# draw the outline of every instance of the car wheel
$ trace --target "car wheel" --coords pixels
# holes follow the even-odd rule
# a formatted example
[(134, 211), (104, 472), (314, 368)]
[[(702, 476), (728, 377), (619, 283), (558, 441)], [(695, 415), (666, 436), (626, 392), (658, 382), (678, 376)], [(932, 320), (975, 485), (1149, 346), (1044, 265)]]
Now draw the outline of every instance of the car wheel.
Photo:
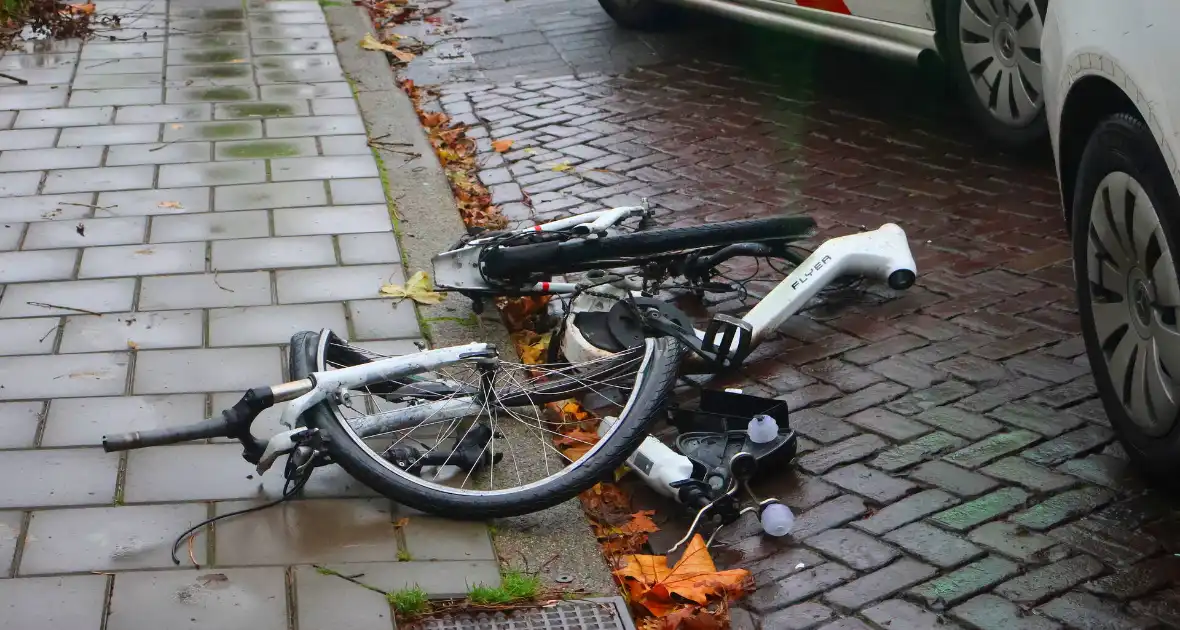
[(1175, 212), (1180, 209), (1180, 197), (1154, 137), (1141, 120), (1122, 113), (1103, 122), (1091, 136), (1082, 157), (1075, 191), (1072, 222), (1074, 262), (1083, 335), (1095, 381), (1108, 417), (1131, 458), (1156, 477), (1175, 484), (1180, 467), (1180, 332), (1177, 325), (1180, 296), (1177, 265), (1172, 253), (1178, 236)]
[(665, 3), (654, 0), (599, 0), (599, 4), (614, 21), (625, 28), (640, 30), (653, 30), (666, 24), (671, 15), (671, 7)]
[(1041, 75), (1041, 37), (1044, 27), (1044, 1), (1028, 0), (947, 0), (943, 26), (947, 61), (969, 112), (989, 137), (1008, 148), (1020, 148), (1041, 140), (1047, 135)]

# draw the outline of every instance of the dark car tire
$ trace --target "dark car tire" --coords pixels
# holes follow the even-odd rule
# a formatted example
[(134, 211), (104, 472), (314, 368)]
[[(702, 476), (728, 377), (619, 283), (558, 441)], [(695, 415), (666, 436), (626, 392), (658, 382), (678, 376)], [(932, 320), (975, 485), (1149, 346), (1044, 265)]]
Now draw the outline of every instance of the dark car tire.
[[(965, 34), (960, 22), (963, 11), (972, 9), (963, 7), (969, 0), (946, 0), (942, 23), (938, 26), (942, 31), (945, 58), (955, 84), (971, 118), (990, 140), (1003, 148), (1013, 150), (1025, 148), (1043, 142), (1049, 133), (1044, 109), (1043, 98), (1038, 96), (1039, 111), (1031, 120), (1006, 122), (1001, 120), (977, 90), (976, 79), (964, 55), (964, 38), (971, 36)], [(1041, 3), (1034, 0), (1026, 0), (1029, 7), (1039, 12)], [(1037, 47), (1036, 57), (1038, 76), (1039, 70), (1040, 51)], [(1034, 28), (1026, 24), (1023, 28)], [(1039, 76), (1035, 80), (1039, 85)]]
[[(1073, 259), (1077, 278), (1077, 295), (1083, 335), (1089, 360), (1100, 397), (1110, 422), (1131, 460), (1148, 475), (1174, 488), (1180, 487), (1180, 423), (1174, 415), (1165, 414), (1152, 431), (1134, 420), (1124, 403), (1125, 391), (1116, 386), (1108, 357), (1115, 353), (1109, 348), (1115, 333), (1107, 333), (1105, 351), (1096, 322), (1094, 294), (1090, 278), (1091, 256), (1089, 246), (1093, 225), (1092, 212), (1102, 183), (1110, 173), (1126, 173), (1140, 186), (1153, 206), (1168, 250), (1176, 253), (1180, 237), (1178, 218), (1172, 214), (1180, 209), (1180, 197), (1164, 158), (1152, 133), (1139, 118), (1126, 114), (1118, 114), (1102, 122), (1091, 135), (1083, 154), (1077, 175), (1072, 216)], [(1138, 389), (1133, 380), (1125, 376), (1130, 390)], [(1151, 355), (1139, 352), (1139, 361), (1146, 361)], [(1172, 286), (1173, 295), (1180, 294), (1180, 287)], [(1179, 272), (1174, 255), (1172, 270)], [(1172, 374), (1170, 379), (1175, 383), (1180, 374)], [(1122, 334), (1137, 335), (1132, 328)]]
[(625, 28), (645, 31), (656, 30), (668, 24), (673, 17), (673, 7), (665, 3), (654, 0), (599, 0), (599, 3), (605, 11), (616, 23)]

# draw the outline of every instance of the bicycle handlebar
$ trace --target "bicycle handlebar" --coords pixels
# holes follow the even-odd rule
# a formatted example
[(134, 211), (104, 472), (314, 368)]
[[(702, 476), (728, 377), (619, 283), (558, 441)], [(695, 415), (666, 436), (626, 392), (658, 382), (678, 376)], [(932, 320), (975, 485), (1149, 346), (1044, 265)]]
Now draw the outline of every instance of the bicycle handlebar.
[(129, 432), (121, 434), (103, 436), (102, 443), (104, 451), (109, 452), (121, 451), (219, 437), (229, 437), (230, 427), (224, 414), (196, 423), (179, 427)]

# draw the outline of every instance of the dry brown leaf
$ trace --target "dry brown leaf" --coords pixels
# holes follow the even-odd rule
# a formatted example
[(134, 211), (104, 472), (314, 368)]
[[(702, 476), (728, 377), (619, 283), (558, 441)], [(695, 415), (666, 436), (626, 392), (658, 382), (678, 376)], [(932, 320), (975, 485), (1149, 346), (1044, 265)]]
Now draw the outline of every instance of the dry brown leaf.
[(430, 128), (438, 127), (444, 124), (448, 121), (449, 117), (440, 112), (420, 113), (420, 121), (425, 127)]
[(636, 554), (624, 557), (624, 566), (614, 572), (630, 591), (633, 600), (641, 604), (657, 617), (667, 616), (682, 605), (673, 596), (703, 605), (708, 603), (710, 597), (742, 594), (750, 579), (750, 572), (744, 569), (717, 571), (700, 534), (696, 534), (689, 543), (679, 561), (672, 567), (667, 567), (667, 557)]
[(399, 528), (405, 527), (409, 522), (409, 517), (403, 517), (394, 522), (394, 527)]
[(395, 45), (378, 41), (371, 33), (367, 33), (359, 42), (360, 47), (369, 50), (383, 51), (388, 52), (400, 61), (407, 63), (416, 57), (413, 53), (400, 49)]
[(239, 59), (234, 59), (229, 62), (230, 63), (235, 63), (233, 64), (241, 63), (245, 63), (247, 60), (243, 58), (237, 58)]
[(500, 139), (492, 142), (492, 147), (495, 152), (500, 153), (504, 153), (508, 151), (514, 142), (514, 140), (510, 139)]
[(87, 3), (71, 4), (67, 6), (68, 12), (74, 15), (91, 15), (96, 11), (96, 6), (92, 1)]
[(184, 125), (179, 123), (175, 123), (177, 124), (172, 124), (171, 127), (172, 129), (176, 130), (180, 129), (184, 127)]
[(184, 208), (180, 202), (176, 201), (162, 201), (157, 204), (159, 208), (182, 209)]
[(132, 340), (128, 340), (127, 343), (128, 348), (132, 350), (138, 350), (139, 346), (136, 342)]
[(418, 271), (403, 285), (389, 284), (383, 285), (380, 289), (380, 294), (402, 299), (409, 298), (419, 303), (428, 305), (437, 304), (443, 300), (446, 295), (432, 290), (429, 278), (424, 271)]

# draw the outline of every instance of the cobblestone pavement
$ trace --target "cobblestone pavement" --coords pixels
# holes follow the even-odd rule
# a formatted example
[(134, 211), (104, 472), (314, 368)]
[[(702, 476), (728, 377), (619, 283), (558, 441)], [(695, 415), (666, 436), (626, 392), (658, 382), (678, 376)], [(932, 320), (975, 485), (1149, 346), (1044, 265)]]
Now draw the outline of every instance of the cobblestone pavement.
[[(498, 565), (485, 527), (416, 515), (401, 529), (393, 522), (403, 514), (337, 469), (323, 468), (311, 480), (303, 499), (203, 529), (191, 551), (201, 570), (174, 567), (168, 552), (174, 537), (205, 518), (279, 496), (281, 472), (255, 479), (238, 446), (221, 441), (105, 455), (98, 446), (102, 434), (191, 423), (231, 405), (245, 388), (284, 381), (285, 342), (298, 330), (332, 327), (379, 350), (405, 352), (420, 335), (412, 308), (377, 299), (380, 285), (403, 277), (384, 193), (358, 112), (317, 2), (177, 0), (98, 1), (100, 13), (123, 16), (123, 29), (105, 33), (132, 41), (63, 42), (31, 55), (33, 47), (4, 54), (0, 67), (31, 84), (0, 88), (0, 478), (0, 628), (7, 630), (175, 628), (392, 628), (389, 605), (382, 596), (313, 569), (312, 563), (327, 565), (389, 591), (415, 582), (437, 595), (465, 593), (468, 584), (499, 582)], [(265, 437), (282, 428), (270, 411), (254, 425)]]
[[(780, 54), (732, 64), (733, 52), (703, 45), (685, 58), (609, 75), (545, 76), (547, 69), (526, 69), (527, 79), (513, 82), (449, 80), (440, 86), (440, 105), (481, 140), (481, 176), (508, 217), (523, 222), (650, 199), (664, 225), (685, 225), (789, 212), (814, 215), (825, 238), (894, 220), (908, 231), (921, 274), (918, 286), (900, 295), (876, 288), (841, 304), (820, 306), (786, 324), (780, 335), (757, 350), (743, 373), (725, 378), (723, 384), (785, 399), (795, 411), (791, 425), (805, 437), (797, 470), (762, 484), (761, 494), (781, 496), (800, 515), (794, 534), (782, 542), (763, 538), (750, 522), (722, 536), (722, 560), (754, 571), (760, 587), (734, 614), (737, 628), (789, 629), (934, 628), (1020, 629), (1180, 627), (1175, 504), (1128, 473), (1125, 453), (1115, 441), (1089, 375), (1072, 296), (1072, 274), (1051, 164), (1043, 155), (1004, 156), (976, 144), (944, 88), (916, 72), (852, 54), (820, 49), (794, 57)], [(569, 14), (582, 17), (595, 6), (591, 0), (565, 0)], [(508, 153), (493, 153), (490, 142), (512, 138)], [(762, 274), (752, 291), (764, 290), (775, 277)], [(616, 38), (605, 29), (587, 40)], [(779, 73), (750, 69), (779, 64)]]

